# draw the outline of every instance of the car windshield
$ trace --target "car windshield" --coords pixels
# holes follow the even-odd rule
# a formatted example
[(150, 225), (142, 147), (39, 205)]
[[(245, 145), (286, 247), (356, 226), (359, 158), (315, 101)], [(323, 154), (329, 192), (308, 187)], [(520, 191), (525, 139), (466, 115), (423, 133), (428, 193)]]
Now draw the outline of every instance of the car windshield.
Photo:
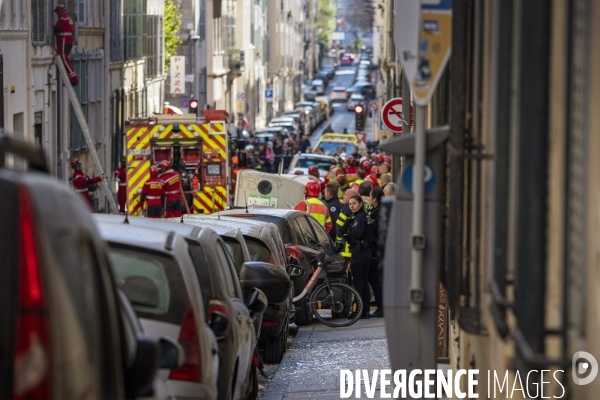
[(236, 240), (231, 238), (227, 238), (223, 237), (227, 249), (231, 256), (234, 261), (235, 267), (238, 274), (240, 273), (244, 260), (243, 256), (242, 245)]
[(313, 80), (312, 83), (312, 85), (323, 85), (323, 81), (321, 80)]
[(345, 92), (345, 89), (341, 88), (337, 88), (333, 90), (335, 91), (334, 92), (342, 93)]
[(115, 279), (122, 288), (129, 299), (139, 318), (149, 319), (178, 325), (182, 324), (187, 303), (187, 294), (184, 281), (179, 267), (174, 259), (164, 254), (141, 249), (120, 246), (111, 244), (109, 253), (112, 269), (115, 275)]
[(330, 168), (333, 164), (330, 160), (314, 157), (299, 157), (296, 167), (301, 168), (307, 168), (313, 165), (317, 166), (319, 170), (323, 171), (328, 172)]
[(341, 147), (345, 147), (345, 150), (340, 152), (345, 152), (348, 154), (352, 154), (355, 146), (351, 143), (331, 142), (321, 142), (318, 146), (318, 148), (323, 150), (325, 154), (329, 153), (334, 154), (338, 153), (338, 149)]
[(262, 242), (256, 239), (246, 236), (244, 236), (250, 255), (251, 260), (254, 261), (268, 262), (269, 263), (276, 264), (275, 260), (271, 252), (267, 246)]

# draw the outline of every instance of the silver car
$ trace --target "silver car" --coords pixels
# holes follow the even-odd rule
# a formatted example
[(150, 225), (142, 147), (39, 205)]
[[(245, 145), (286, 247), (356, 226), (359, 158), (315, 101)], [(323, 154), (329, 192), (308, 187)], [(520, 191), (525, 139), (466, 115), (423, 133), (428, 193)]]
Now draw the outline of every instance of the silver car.
[(186, 360), (181, 367), (170, 370), (159, 369), (159, 376), (166, 384), (169, 393), (177, 398), (196, 399), (217, 399), (217, 381), (219, 366), (219, 351), (216, 336), (208, 325), (202, 293), (190, 254), (188, 245), (184, 237), (177, 234), (156, 229), (137, 227), (126, 224), (119, 224), (95, 221), (101, 236), (109, 244), (109, 256), (115, 278), (131, 302), (146, 334), (158, 338), (165, 336), (178, 339), (185, 352)]

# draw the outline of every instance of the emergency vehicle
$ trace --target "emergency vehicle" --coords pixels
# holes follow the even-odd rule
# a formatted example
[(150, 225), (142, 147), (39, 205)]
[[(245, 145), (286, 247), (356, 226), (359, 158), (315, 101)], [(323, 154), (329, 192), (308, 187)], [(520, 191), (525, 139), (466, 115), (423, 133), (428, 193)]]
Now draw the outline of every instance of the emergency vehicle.
[[(210, 214), (214, 211), (223, 210), (229, 203), (228, 187), (230, 182), (229, 167), (229, 149), (225, 119), (225, 111), (210, 110), (212, 118), (204, 118), (204, 122), (199, 122), (195, 114), (168, 115), (164, 114), (148, 120), (129, 120), (126, 127), (127, 173), (127, 198), (129, 215), (139, 215), (143, 213), (140, 195), (143, 184), (150, 176), (150, 166), (164, 160), (169, 161), (174, 169), (183, 167), (189, 176), (194, 176), (192, 191), (193, 204), (188, 204), (190, 212)], [(223, 120), (214, 120), (216, 114)]]

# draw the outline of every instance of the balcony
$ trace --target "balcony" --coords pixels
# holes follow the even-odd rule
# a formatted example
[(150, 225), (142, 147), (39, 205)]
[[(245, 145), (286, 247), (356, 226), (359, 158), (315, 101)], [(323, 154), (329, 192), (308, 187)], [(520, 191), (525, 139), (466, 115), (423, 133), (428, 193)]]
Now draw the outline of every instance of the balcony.
[(245, 64), (245, 58), (244, 51), (239, 49), (229, 49), (229, 55), (228, 62), (229, 70), (233, 73), (240, 72), (244, 70)]

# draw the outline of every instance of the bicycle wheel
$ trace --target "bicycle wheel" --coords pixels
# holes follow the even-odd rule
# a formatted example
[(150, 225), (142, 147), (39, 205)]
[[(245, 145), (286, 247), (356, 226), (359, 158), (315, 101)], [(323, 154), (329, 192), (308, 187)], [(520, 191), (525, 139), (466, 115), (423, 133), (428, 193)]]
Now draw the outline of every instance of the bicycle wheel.
[(342, 327), (351, 325), (361, 318), (363, 307), (362, 301), (357, 291), (353, 288), (347, 285), (339, 283), (330, 283), (329, 288), (326, 283), (313, 290), (310, 300), (310, 304), (315, 318), (325, 325), (332, 327)]

